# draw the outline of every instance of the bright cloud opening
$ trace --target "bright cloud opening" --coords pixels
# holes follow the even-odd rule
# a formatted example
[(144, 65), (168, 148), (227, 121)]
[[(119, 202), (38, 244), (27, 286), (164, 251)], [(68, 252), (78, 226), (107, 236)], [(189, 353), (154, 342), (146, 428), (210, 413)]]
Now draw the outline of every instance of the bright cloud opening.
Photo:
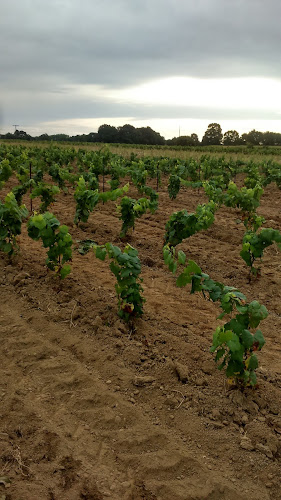
[(273, 111), (281, 113), (280, 97), (281, 93), (281, 82), (276, 80), (265, 78), (236, 78), (214, 79), (201, 79), (181, 77), (174, 77), (152, 81), (138, 86), (119, 89), (109, 88), (93, 85), (85, 85), (70, 89), (85, 97), (92, 99), (102, 98), (124, 103), (135, 104), (184, 107), (195, 107), (208, 109), (213, 108), (229, 110), (235, 109)]

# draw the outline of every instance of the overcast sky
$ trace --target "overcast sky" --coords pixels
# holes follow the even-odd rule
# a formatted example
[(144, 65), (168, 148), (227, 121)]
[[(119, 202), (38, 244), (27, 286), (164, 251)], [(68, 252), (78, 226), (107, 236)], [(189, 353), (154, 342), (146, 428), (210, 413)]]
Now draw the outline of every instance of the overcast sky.
[(281, 65), (280, 60), (281, 38), (281, 0), (21, 0), (0, 0), (0, 132), (14, 131), (13, 124), (33, 135), (62, 132), (72, 134), (93, 132), (104, 123), (119, 126), (129, 123), (136, 127), (150, 126), (166, 138), (182, 135), (198, 134), (200, 139), (210, 122), (221, 123), (223, 132), (234, 128), (240, 133), (247, 132), (254, 128), (281, 132)]

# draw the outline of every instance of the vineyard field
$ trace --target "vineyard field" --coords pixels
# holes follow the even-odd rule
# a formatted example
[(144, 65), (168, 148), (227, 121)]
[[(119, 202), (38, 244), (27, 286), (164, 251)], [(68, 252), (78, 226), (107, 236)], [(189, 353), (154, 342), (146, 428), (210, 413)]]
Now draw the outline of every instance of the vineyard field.
[[(235, 287), (246, 295), (248, 301), (258, 301), (268, 309), (268, 316), (260, 325), (266, 342), (258, 355), (257, 386), (238, 389), (229, 384), (224, 372), (218, 370), (210, 349), (214, 330), (224, 321), (216, 319), (221, 312), (218, 304), (205, 299), (202, 293), (190, 294), (190, 287), (177, 288), (175, 278), (163, 261), (163, 249), (166, 223), (174, 212), (185, 210), (194, 214), (198, 205), (209, 203), (203, 188), (182, 185), (175, 199), (168, 197), (168, 175), (163, 175), (158, 191), (158, 210), (143, 212), (125, 237), (120, 238), (122, 222), (117, 207), (121, 200), (97, 203), (86, 222), (74, 223), (76, 211), (75, 185), (66, 181), (68, 192), (61, 189), (49, 209), (59, 221), (67, 226), (73, 242), (70, 274), (62, 280), (45, 266), (46, 250), (39, 241), (29, 238), (25, 220), (17, 240), (19, 250), (12, 257), (0, 251), (0, 499), (11, 500), (104, 500), (276, 500), (280, 499), (281, 419), (281, 254), (275, 244), (265, 248), (259, 277), (249, 279), (248, 269), (240, 255), (245, 230), (239, 209), (222, 205), (216, 210), (213, 224), (181, 242), (178, 247), (214, 280)], [(87, 239), (99, 245), (109, 242), (123, 249), (127, 243), (137, 250), (140, 261), (144, 302), (142, 315), (127, 324), (117, 315), (116, 281), (107, 260), (97, 260), (92, 249), (85, 255), (79, 254), (79, 245)], [(281, 191), (274, 182), (265, 186), (256, 212), (266, 219), (266, 227), (281, 230)], [(3, 185), (0, 194), (1, 201), (18, 183), (14, 172)], [(129, 184), (128, 196), (135, 200), (141, 195), (126, 175), (121, 185)], [(99, 178), (99, 189), (109, 190), (110, 175)], [(22, 201), (30, 212), (30, 191), (24, 193)], [(38, 197), (32, 200), (32, 210), (39, 213), (40, 201)], [(235, 180), (238, 186), (243, 186), (245, 174), (239, 173)], [(156, 178), (147, 178), (147, 186), (156, 190)], [(52, 185), (53, 179), (46, 173), (46, 180)]]

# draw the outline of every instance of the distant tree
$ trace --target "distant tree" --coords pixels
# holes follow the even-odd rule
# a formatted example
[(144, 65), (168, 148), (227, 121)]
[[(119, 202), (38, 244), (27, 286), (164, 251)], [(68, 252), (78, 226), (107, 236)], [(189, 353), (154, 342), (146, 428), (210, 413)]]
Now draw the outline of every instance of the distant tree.
[(60, 133), (58, 134), (54, 134), (49, 136), (50, 140), (57, 141), (68, 141), (70, 138), (71, 137), (67, 134)]
[(68, 139), (72, 142), (88, 142), (88, 136), (87, 134), (83, 134), (81, 135), (72, 136)]
[(231, 130), (226, 132), (225, 132), (223, 136), (223, 145), (228, 146), (241, 144), (241, 140), (239, 134), (236, 130)]
[(192, 144), (192, 140), (190, 136), (179, 136), (175, 141), (176, 145), (183, 146), (191, 146)]
[(41, 141), (45, 141), (50, 140), (50, 138), (48, 134), (46, 133), (44, 133), (34, 139)]
[(16, 139), (31, 140), (32, 138), (31, 136), (24, 131), (23, 130), (19, 131), (20, 130), (15, 130), (14, 134), (14, 138)]
[(192, 136), (183, 136), (175, 137), (172, 139), (166, 141), (166, 144), (170, 145), (181, 146), (195, 146), (199, 144), (199, 140), (197, 134), (194, 133), (190, 135)]
[(117, 139), (119, 140), (116, 142), (120, 143), (131, 144), (136, 144), (137, 142), (137, 135), (136, 128), (133, 126), (128, 124), (124, 124), (126, 125), (117, 128), (118, 134)]
[(263, 143), (263, 133), (255, 130), (255, 129), (247, 133), (242, 134), (242, 139), (244, 143), (252, 145), (262, 145)]
[(97, 142), (98, 140), (98, 133), (92, 132), (88, 134), (87, 137), (87, 142)]
[[(127, 124), (117, 128), (110, 125), (105, 124), (100, 126), (97, 133), (95, 132), (73, 136), (66, 134), (59, 134), (49, 135), (46, 133), (39, 136), (33, 137), (22, 130), (17, 130), (13, 133), (9, 133), (0, 135), (2, 139), (26, 140), (49, 141), (92, 142), (122, 143), (152, 145), (163, 145), (196, 146), (200, 144), (197, 134), (194, 133), (190, 135), (175, 137), (167, 141), (157, 132), (148, 127), (135, 128), (134, 126)], [(240, 137), (236, 130), (230, 130), (222, 134), (221, 126), (216, 123), (210, 123), (201, 141), (203, 145), (236, 145), (241, 144), (271, 146), (281, 146), (281, 133), (275, 132), (261, 132), (254, 130), (244, 134)]]
[(6, 139), (15, 139), (14, 133), (10, 133), (9, 131), (9, 133), (1, 135), (1, 138)]
[(149, 127), (143, 127), (136, 129), (137, 133), (137, 144), (158, 145), (164, 145), (165, 143), (165, 139), (160, 134)]
[(171, 146), (176, 145), (176, 140), (177, 138), (175, 137), (171, 139), (168, 139), (165, 141), (166, 145), (167, 145)]
[(272, 132), (266, 131), (268, 132), (263, 133), (263, 145), (268, 146), (274, 146), (281, 145), (281, 134), (279, 133)]
[(263, 133), (263, 145), (274, 146), (278, 142), (277, 135), (276, 133), (267, 131), (268, 132)]
[(193, 142), (192, 146), (193, 145), (195, 146), (199, 145), (199, 139), (197, 134), (196, 133), (192, 133), (191, 136), (190, 136)]
[(112, 143), (117, 142), (118, 142), (118, 130), (113, 126), (105, 124), (104, 124), (99, 127), (98, 132), (98, 142)]
[(202, 145), (221, 145), (223, 136), (221, 126), (217, 123), (212, 123), (210, 124), (209, 124), (207, 129), (202, 139)]

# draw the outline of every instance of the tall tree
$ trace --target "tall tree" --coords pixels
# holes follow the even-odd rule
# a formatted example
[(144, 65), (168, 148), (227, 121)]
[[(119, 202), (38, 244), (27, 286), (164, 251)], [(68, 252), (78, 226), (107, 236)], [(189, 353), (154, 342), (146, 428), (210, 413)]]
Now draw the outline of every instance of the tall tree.
[(32, 136), (31, 136), (24, 131), (23, 130), (19, 131), (20, 130), (15, 130), (14, 134), (14, 138), (17, 139), (31, 140), (32, 138)]
[(239, 134), (236, 130), (230, 130), (226, 132), (225, 132), (223, 136), (223, 145), (227, 146), (234, 145), (238, 145), (242, 143)]
[(248, 133), (246, 133), (242, 134), (242, 139), (244, 143), (252, 145), (262, 145), (263, 143), (263, 133), (255, 130), (254, 128), (253, 130)]
[(281, 133), (271, 132), (268, 131), (263, 133), (263, 145), (268, 146), (270, 146), (281, 145)]
[(99, 127), (98, 132), (98, 142), (112, 143), (117, 142), (118, 142), (117, 138), (118, 134), (116, 127), (106, 124), (104, 124)]
[(136, 128), (130, 124), (126, 124), (117, 128), (118, 132), (118, 142), (121, 143), (133, 144), (137, 143), (137, 135)]
[(137, 142), (138, 144), (157, 145), (164, 145), (165, 143), (165, 139), (160, 134), (149, 127), (142, 127), (136, 129), (137, 133)]
[(207, 129), (202, 139), (202, 145), (221, 145), (223, 136), (221, 126), (217, 123), (212, 123), (210, 124), (209, 124)]
[(196, 133), (192, 133), (190, 137), (191, 137), (193, 145), (192, 143), (192, 145), (196, 146), (199, 145), (199, 139), (197, 134)]

